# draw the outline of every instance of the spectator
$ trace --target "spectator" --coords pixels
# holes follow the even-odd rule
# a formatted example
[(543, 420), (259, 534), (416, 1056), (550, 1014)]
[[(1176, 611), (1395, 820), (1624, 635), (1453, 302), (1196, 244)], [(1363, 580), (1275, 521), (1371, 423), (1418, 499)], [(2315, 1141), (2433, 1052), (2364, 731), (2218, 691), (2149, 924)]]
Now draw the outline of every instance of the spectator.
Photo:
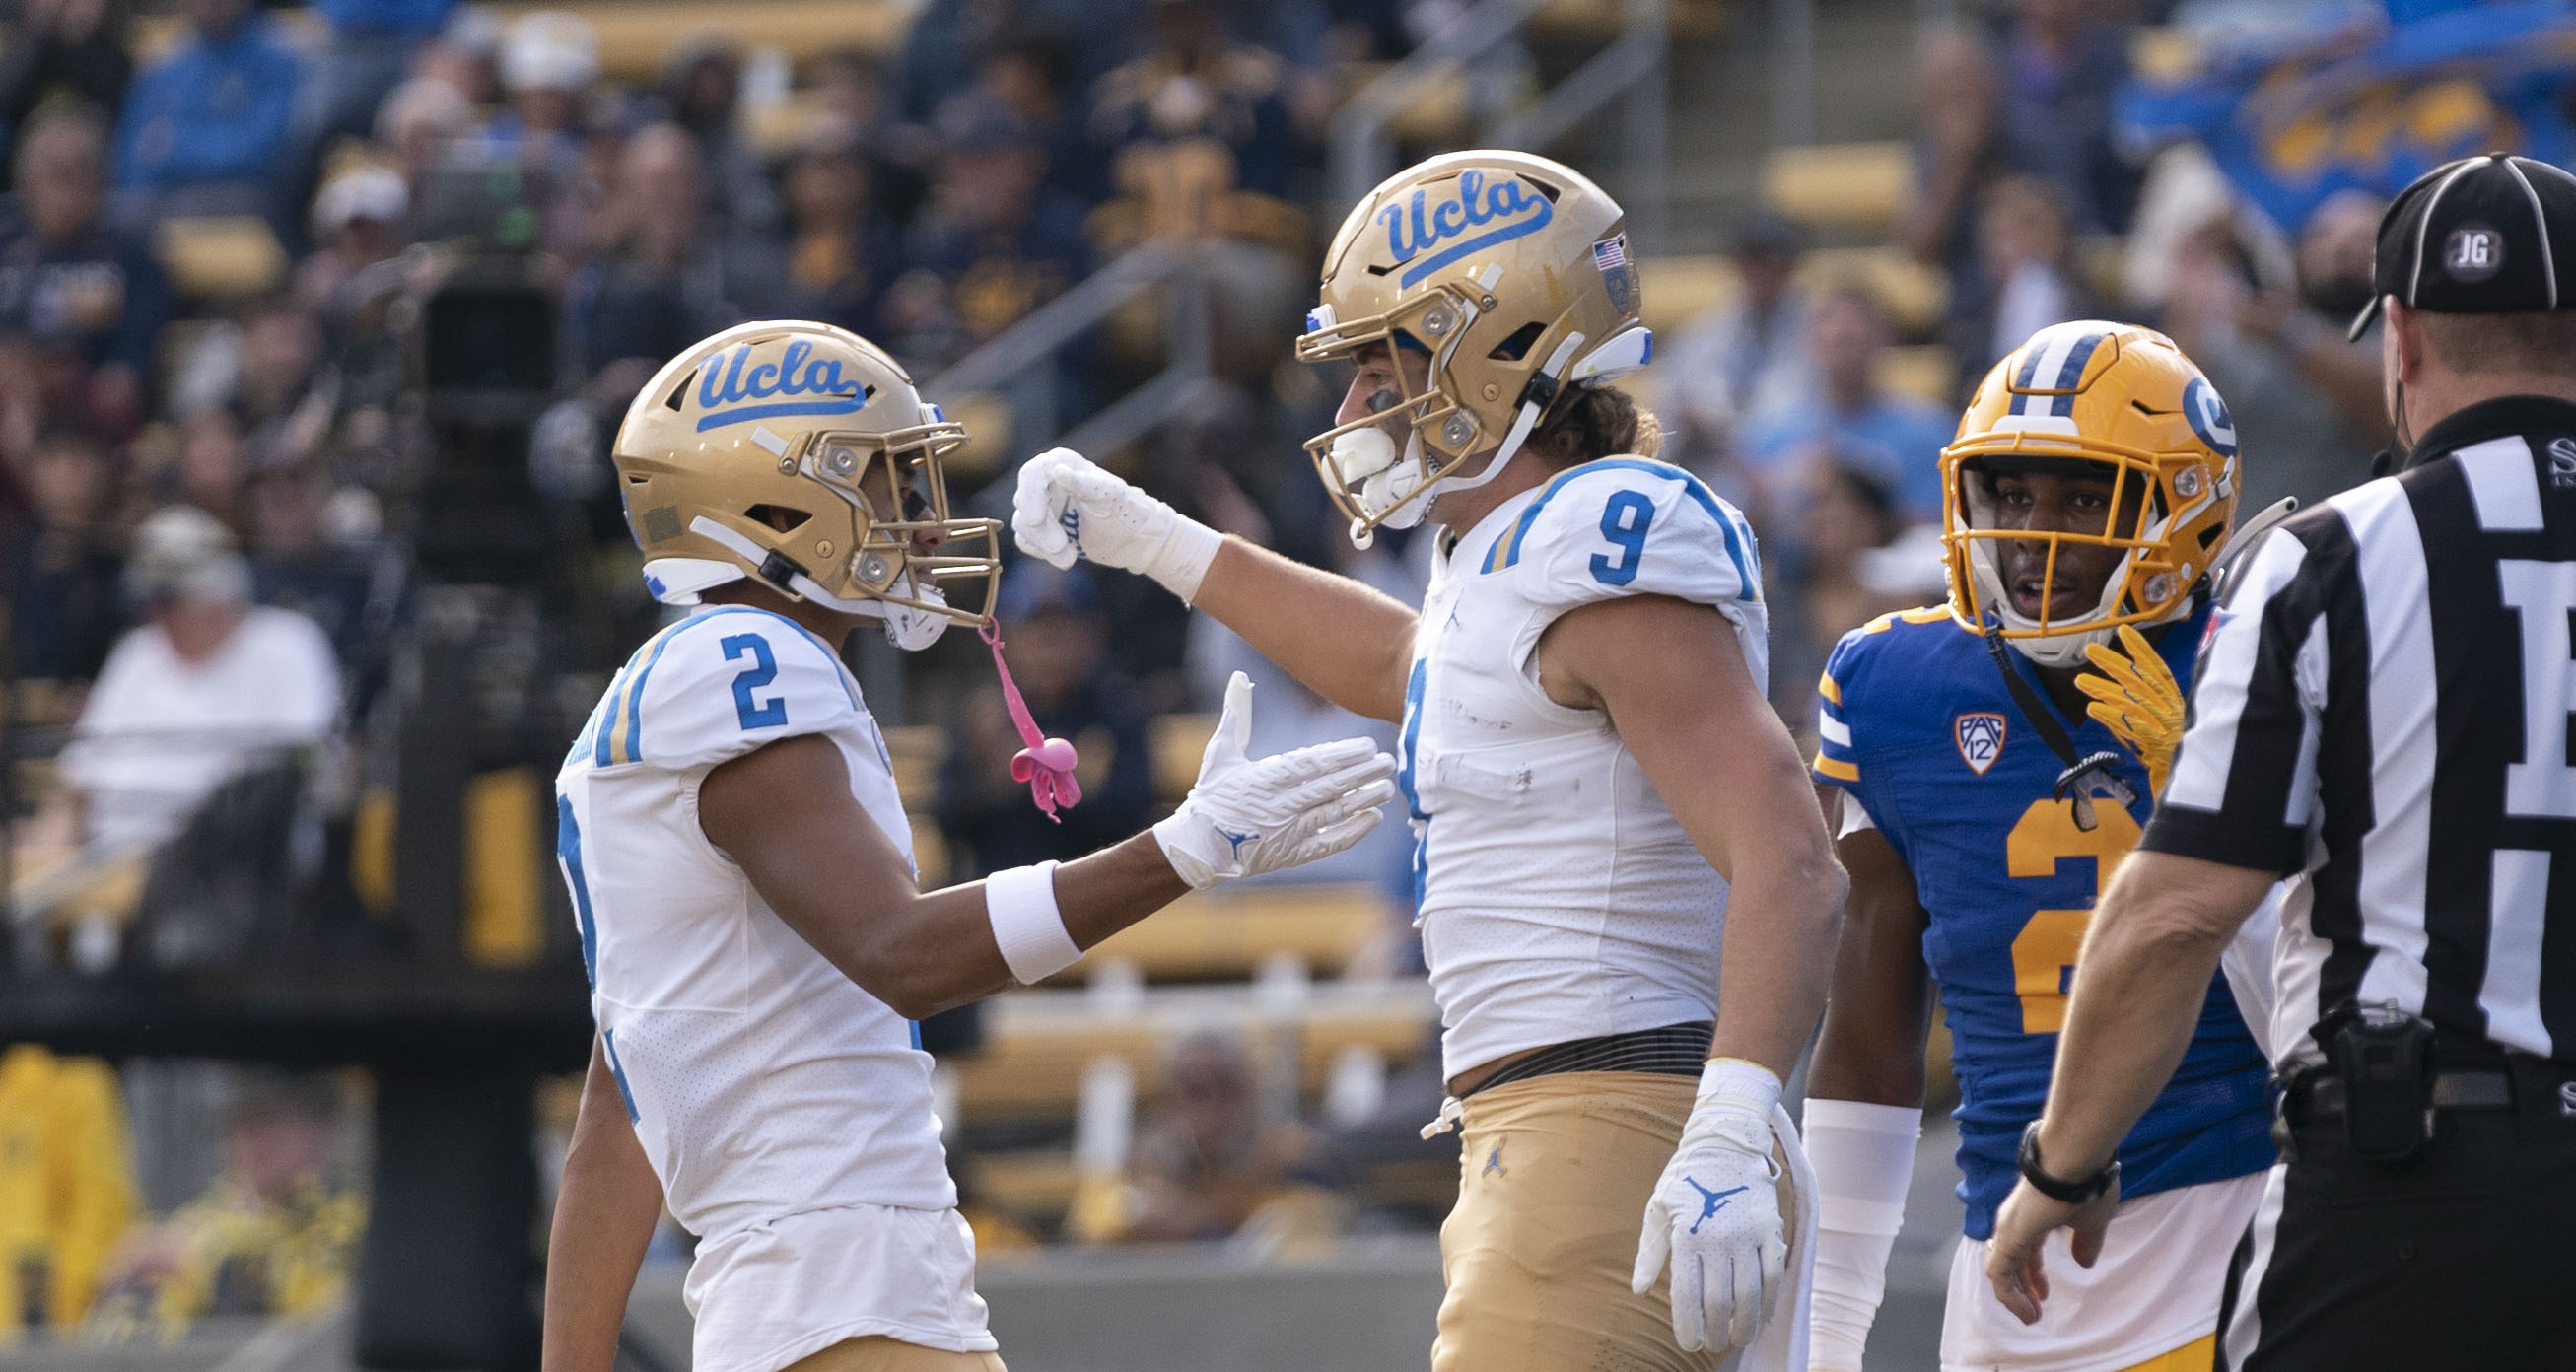
[(912, 234), (911, 270), (887, 302), (889, 325), (911, 343), (907, 356), (951, 357), (1003, 330), (1088, 274), (1081, 203), (1045, 185), (1045, 159), (1034, 135), (1020, 118), (990, 92), (970, 89), (944, 108), (939, 127), (943, 145), (932, 202)]
[(284, 1078), (254, 1085), (230, 1108), (224, 1129), (224, 1169), (198, 1197), (124, 1244), (95, 1322), (104, 1326), (150, 1323), (167, 1339), (183, 1335), (196, 1320), (210, 1316), (268, 1317), (309, 1315), (333, 1306), (345, 1292), (365, 1222), (365, 1203), (331, 1175), (336, 1095), (324, 1078)]
[(2371, 298), (2371, 265), (2382, 202), (2355, 190), (2329, 198), (2312, 214), (2295, 247), (2295, 290), (2263, 289), (2224, 221), (2187, 237), (2177, 257), (2173, 292), (2166, 310), (2172, 333), (2228, 402), (2247, 461), (2240, 508), (2252, 512), (2290, 495), (2309, 505), (2368, 478), (2360, 456), (2389, 443), (2376, 338), (2347, 342), (2344, 328)]
[(88, 681), (99, 673), (124, 623), (118, 581), (122, 563), (108, 534), (117, 482), (106, 447), (94, 433), (59, 427), (40, 435), (25, 464), (24, 480), (33, 506), (32, 516), (8, 541), (3, 586), (8, 613), (9, 675), (18, 680)]
[[(1281, 95), (1285, 66), (1275, 52), (1229, 42), (1220, 13), (1211, 0), (1156, 0), (1145, 53), (1101, 78), (1088, 119), (1088, 135), (1107, 172), (1107, 190), (1148, 202), (1147, 222), (1207, 224), (1219, 197), (1241, 190), (1277, 201), (1287, 196), (1293, 142), (1288, 113)], [(1159, 206), (1154, 202), (1177, 195), (1205, 206)]]
[(581, 373), (593, 373), (621, 359), (648, 359), (655, 364), (733, 322), (770, 312), (785, 272), (772, 255), (718, 241), (709, 232), (705, 172), (694, 138), (668, 123), (647, 126), (630, 138), (620, 156), (598, 227), (599, 256), (576, 275), (567, 293), (567, 341)]
[(501, 49), (500, 74), (508, 104), (485, 124), (482, 134), (485, 156), (514, 161), (545, 176), (552, 187), (571, 184), (579, 175), (583, 154), (579, 125), (585, 96), (599, 75), (596, 39), (589, 23), (575, 14), (541, 10), (521, 17), (511, 25)]
[(1804, 251), (1803, 235), (1794, 225), (1766, 212), (1743, 219), (1735, 229), (1733, 257), (1738, 277), (1738, 293), (1723, 306), (1685, 325), (1674, 341), (1662, 376), (1663, 397), (1655, 412), (1679, 422), (1667, 455), (1686, 466), (1707, 467), (1722, 453), (1730, 430), (1739, 419), (1814, 392), (1816, 366), (1810, 347), (1812, 303), (1794, 279)]
[(238, 414), (230, 408), (210, 407), (192, 414), (182, 426), (178, 459), (168, 473), (170, 484), (164, 495), (213, 517), (228, 529), (237, 531), (249, 527), (244, 497), (250, 470), (249, 442)]
[(314, 201), (310, 222), (318, 248), (296, 266), (293, 295), (298, 304), (327, 323), (347, 314), (355, 302), (349, 298), (353, 282), (368, 269), (393, 258), (404, 250), (404, 228), (409, 216), (410, 193), (402, 175), (380, 165), (358, 164), (327, 177)]
[(112, 1248), (133, 1218), (137, 1203), (123, 1107), (114, 1070), (98, 1059), (60, 1057), (32, 1043), (0, 1049), (0, 1251), (10, 1258), (0, 1265), (0, 1347), (14, 1343), (28, 1325), (48, 1327), (63, 1339), (77, 1326), (100, 1286)]
[(1142, 10), (1141, 0), (928, 0), (911, 24), (892, 72), (892, 117), (905, 123), (930, 125), (954, 90), (960, 73), (975, 71), (982, 57), (1012, 33), (1055, 32), (1067, 36), (1070, 62), (1068, 89), (1084, 90), (1125, 55), (1133, 18)]
[(327, 27), (326, 47), (302, 94), (298, 133), (304, 166), (316, 165), (330, 139), (369, 131), (384, 97), (401, 82), (421, 49), (443, 31), (456, 7), (456, 0), (314, 0), (312, 7)]
[(1915, 199), (1902, 228), (1903, 243), (1916, 261), (1944, 270), (1951, 284), (1943, 337), (1964, 368), (1974, 368), (1991, 341), (1988, 314), (1992, 293), (1977, 252), (1976, 217), (1990, 186), (2010, 169), (2001, 123), (2006, 96), (2000, 62), (1975, 29), (1947, 24), (1926, 29), (1916, 51), (1917, 104), (1922, 130), (1915, 149)]
[(1965, 382), (1972, 383), (1986, 368), (2044, 327), (2100, 313), (2072, 263), (2072, 245), (2064, 206), (2048, 183), (2025, 177), (2008, 177), (1991, 185), (1978, 223), (1982, 277), (1995, 291), (1989, 303), (1990, 326)]
[(662, 75), (662, 98), (670, 120), (695, 138), (711, 190), (714, 216), (728, 233), (761, 236), (775, 234), (781, 223), (781, 201), (758, 155), (735, 132), (736, 99), (741, 78), (740, 46), (719, 31), (707, 30), (690, 36), (672, 53)]
[(226, 528), (204, 512), (182, 507), (161, 510), (138, 528), (127, 573), (128, 587), (147, 617), (118, 641), (95, 685), (60, 762), (89, 840), (111, 853), (147, 848), (174, 834), (200, 802), (226, 780), (272, 759), (279, 748), (320, 741), (338, 716), (339, 679), (329, 643), (311, 620), (289, 611), (251, 605), (249, 571)]
[(431, 180), (452, 143), (466, 136), (473, 127), (473, 110), (465, 97), (446, 81), (422, 77), (405, 82), (388, 95), (377, 116), (376, 140), (393, 151), (395, 166), (406, 185), (408, 205), (419, 207), (431, 188)]
[(1131, 1154), (1126, 1175), (1110, 1185), (1090, 1184), (1078, 1198), (1067, 1228), (1086, 1242), (1111, 1243), (1225, 1239), (1251, 1228), (1271, 1230), (1287, 1241), (1324, 1237), (1338, 1227), (1339, 1213), (1319, 1139), (1296, 1120), (1278, 1118), (1263, 1108), (1243, 1046), (1222, 1033), (1207, 1031), (1183, 1039), (1171, 1053), (1161, 1095)]
[(874, 170), (854, 126), (834, 121), (819, 131), (790, 159), (785, 175), (789, 239), (786, 313), (843, 327), (873, 339), (882, 331), (877, 315), (880, 296), (902, 272), (902, 235), (878, 212), (873, 190)]
[(1042, 732), (1073, 741), (1079, 754), (1083, 800), (1051, 822), (1031, 805), (1027, 785), (1010, 780), (1009, 759), (1024, 746), (1009, 717), (998, 686), (986, 685), (963, 701), (942, 772), (935, 819), (958, 857), (955, 880), (1051, 859), (1065, 861), (1141, 827), (1153, 795), (1145, 719), (1132, 705), (1128, 686), (1106, 667), (1107, 622), (1088, 573), (1080, 567), (1060, 571), (1030, 558), (1010, 567), (996, 611), (1007, 634), (1007, 662)]
[(16, 208), (0, 225), (0, 328), (23, 334), (40, 347), (77, 363), (87, 374), (86, 407), (104, 424), (124, 430), (141, 419), (161, 329), (171, 317), (171, 293), (164, 273), (140, 241), (103, 223), (108, 129), (92, 107), (66, 102), (45, 106), (21, 130), (14, 169)]
[(0, 135), (15, 136), (41, 103), (68, 95), (101, 109), (119, 109), (133, 70), (128, 48), (131, 12), (124, 0), (22, 0), (7, 43), (0, 45)]
[(117, 160), (117, 184), (164, 207), (196, 211), (248, 212), (267, 208), (283, 162), (303, 65), (271, 20), (247, 0), (185, 0), (188, 29), (168, 56), (137, 75), (124, 108)]
[(1893, 543), (1905, 524), (1888, 486), (1864, 468), (1830, 459), (1814, 469), (1796, 533), (1796, 574), (1783, 585), (1787, 633), (1774, 634), (1771, 679), (1775, 705), (1785, 719), (1804, 725), (1816, 718), (1814, 685), (1840, 636), (1886, 611), (1912, 607), (1913, 601), (1896, 602), (1872, 583), (1865, 568), (1870, 554)]
[(2129, 73), (2127, 35), (2103, 20), (2099, 0), (2018, 0), (2009, 37), (2008, 94), (2004, 124), (2014, 143), (2012, 158), (2015, 168), (2039, 177), (2055, 188), (2071, 211), (2072, 227), (2083, 234), (2125, 232), (2137, 193), (2138, 173), (2113, 147), (2111, 104)]
[(1870, 475), (1892, 493), (1906, 520), (1938, 519), (1942, 490), (1937, 457), (1956, 432), (1954, 413), (1921, 398), (1890, 391), (1879, 374), (1889, 338), (1882, 306), (1866, 289), (1847, 285), (1829, 292), (1815, 307), (1811, 331), (1818, 378), (1814, 392), (1755, 415), (1748, 424), (1743, 449), (1761, 510), (1776, 520), (1788, 509), (1787, 497), (1814, 479), (1811, 469), (1828, 459), (1847, 463)]
[(319, 463), (305, 461), (262, 473), (249, 484), (248, 503), (252, 531), (250, 564), (253, 598), (260, 604), (293, 611), (311, 619), (324, 633), (345, 673), (354, 681), (371, 681), (387, 657), (401, 577), (362, 548), (343, 546), (331, 539), (327, 525), (334, 489)]

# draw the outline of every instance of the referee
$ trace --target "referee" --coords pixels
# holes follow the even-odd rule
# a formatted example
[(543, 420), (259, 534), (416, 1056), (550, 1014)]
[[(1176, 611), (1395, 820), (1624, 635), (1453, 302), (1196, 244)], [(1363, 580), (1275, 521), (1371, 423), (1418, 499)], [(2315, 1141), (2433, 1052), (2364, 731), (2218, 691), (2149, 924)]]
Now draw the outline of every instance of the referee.
[(2493, 154), (2447, 164), (2414, 183), (2387, 210), (2377, 240), (2375, 299), (2354, 330), (2384, 309), (2383, 358), (2391, 421), (2408, 452), (2398, 475), (2370, 482), (2283, 522), (2239, 561), (2203, 649), (2190, 721), (2160, 809), (2100, 903), (2079, 964), (2046, 1112), (2024, 1138), (2020, 1183), (2000, 1211), (1986, 1266), (1999, 1300), (2029, 1322), (2048, 1293), (2038, 1246), (2057, 1225), (2072, 1225), (2078, 1262), (2096, 1255), (2118, 1193), (2114, 1148), (2180, 1058), (2223, 947), (2278, 879), (2290, 878), (2272, 965), (2272, 1045), (2282, 1085), (2282, 1155), (2230, 1272), (2216, 1365), (2245, 1372), (2285, 1369), (2576, 1368), (2576, 753), (2569, 744), (2576, 678), (2576, 176), (2531, 159)]

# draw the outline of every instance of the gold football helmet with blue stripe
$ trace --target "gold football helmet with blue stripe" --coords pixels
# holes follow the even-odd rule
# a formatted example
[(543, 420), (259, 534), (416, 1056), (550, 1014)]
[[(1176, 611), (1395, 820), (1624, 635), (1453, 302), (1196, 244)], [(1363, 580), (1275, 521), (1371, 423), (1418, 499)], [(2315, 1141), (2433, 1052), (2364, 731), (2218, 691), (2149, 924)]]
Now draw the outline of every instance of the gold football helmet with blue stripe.
[[(1351, 537), (1363, 547), (1376, 526), (1412, 527), (1436, 491), (1479, 485), (1502, 469), (1566, 387), (1600, 383), (1644, 367), (1652, 351), (1619, 204), (1588, 179), (1554, 160), (1516, 151), (1472, 150), (1431, 158), (1384, 181), (1350, 212), (1326, 254), (1318, 304), (1296, 346), (1301, 362), (1348, 360), (1372, 346), (1418, 349), (1430, 356), (1424, 388), (1381, 411), (1317, 434), (1304, 445), (1332, 497), (1351, 520)], [(1400, 454), (1381, 423), (1395, 409), (1411, 426), (1412, 436)], [(1464, 470), (1478, 454), (1493, 454), (1477, 471)]]
[[(2237, 434), (2224, 402), (2195, 364), (2165, 335), (2143, 327), (2095, 320), (2064, 323), (2041, 330), (1991, 369), (1965, 411), (1955, 441), (1942, 452), (1944, 545), (1951, 614), (1970, 629), (1993, 628), (2034, 662), (2064, 668), (2084, 665), (2086, 645), (2109, 642), (2120, 625), (2157, 625), (2189, 614), (2192, 589), (2209, 571), (2231, 532), (2238, 498), (2239, 460)], [(1990, 475), (1998, 471), (2069, 463), (2106, 469), (2115, 486), (2100, 530), (2077, 532), (2000, 528)], [(2060, 552), (2074, 546), (2110, 547), (2123, 553), (2096, 604), (2080, 616), (2050, 615)], [(1999, 543), (2046, 543), (2046, 575), (2037, 618), (2020, 613), (2003, 585)]]
[[(758, 321), (719, 331), (664, 365), (631, 403), (612, 452), (630, 529), (644, 554), (647, 586), (664, 603), (693, 604), (706, 588), (749, 577), (789, 597), (884, 620), (890, 638), (908, 649), (924, 646), (951, 622), (988, 625), (998, 582), (998, 521), (951, 517), (942, 460), (966, 441), (965, 430), (922, 399), (902, 366), (872, 343), (846, 330), (811, 321)], [(968, 604), (951, 604), (950, 587), (980, 579)]]

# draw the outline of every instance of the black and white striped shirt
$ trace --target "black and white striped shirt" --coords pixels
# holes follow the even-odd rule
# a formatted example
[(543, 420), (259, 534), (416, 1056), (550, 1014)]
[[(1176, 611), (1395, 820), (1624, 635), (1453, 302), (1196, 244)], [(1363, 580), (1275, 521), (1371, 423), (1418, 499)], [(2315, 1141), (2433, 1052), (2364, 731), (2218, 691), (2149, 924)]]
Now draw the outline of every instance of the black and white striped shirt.
[(2393, 1003), (2453, 1032), (2576, 1063), (2576, 755), (2569, 746), (2576, 695), (2576, 405), (2532, 396), (2476, 404), (2431, 427), (2414, 449), (2431, 460), (2297, 514), (2259, 542), (2237, 571), (2203, 645), (2187, 735), (2141, 847), (2293, 876), (2274, 962), (2275, 1011), (2270, 1041), (2285, 1062), (2318, 1060), (2310, 1029), (2336, 1008)]

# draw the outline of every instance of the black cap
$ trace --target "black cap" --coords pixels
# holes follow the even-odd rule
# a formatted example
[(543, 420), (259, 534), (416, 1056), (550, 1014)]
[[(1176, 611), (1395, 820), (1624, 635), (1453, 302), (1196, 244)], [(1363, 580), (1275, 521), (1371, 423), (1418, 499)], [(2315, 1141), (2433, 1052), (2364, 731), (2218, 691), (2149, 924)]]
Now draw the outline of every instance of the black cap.
[(2440, 313), (2502, 313), (2576, 308), (2576, 176), (2550, 164), (2526, 157), (2491, 153), (2448, 163), (2423, 175), (2401, 192), (2384, 213), (2378, 230), (2372, 300), (2352, 322), (2347, 338), (2357, 340), (2378, 315), (2383, 297), (2395, 296), (2411, 308)]

